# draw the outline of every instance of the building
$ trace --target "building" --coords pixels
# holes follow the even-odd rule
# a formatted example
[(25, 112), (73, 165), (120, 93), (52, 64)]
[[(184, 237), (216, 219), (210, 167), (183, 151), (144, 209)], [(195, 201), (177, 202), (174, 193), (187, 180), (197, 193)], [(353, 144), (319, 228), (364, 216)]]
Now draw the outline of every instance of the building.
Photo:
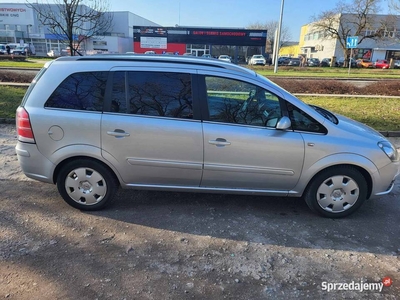
[[(99, 53), (124, 53), (128, 52), (143, 53), (147, 51), (151, 51), (159, 54), (164, 53), (180, 54), (189, 53), (196, 56), (200, 56), (204, 54), (211, 54), (215, 55), (226, 54), (234, 57), (237, 63), (239, 58), (244, 61), (245, 57), (265, 52), (266, 38), (267, 34), (265, 30), (249, 30), (233, 28), (221, 28), (165, 27), (127, 11), (120, 12), (107, 12), (106, 17), (112, 16), (112, 24), (110, 31), (100, 36), (91, 37), (83, 41), (80, 45), (79, 52), (87, 55)], [(59, 54), (67, 53), (66, 44), (60, 39), (60, 35), (55, 35), (50, 32), (47, 27), (42, 25), (38, 19), (37, 12), (25, 4), (9, 3), (0, 3), (0, 44), (7, 44), (24, 45), (28, 44), (35, 49), (36, 55), (44, 56), (51, 50)], [(52, 10), (58, 9), (56, 5), (50, 5)], [(79, 9), (89, 9), (84, 4)], [(44, 5), (37, 3), (33, 5)]]
[[(378, 59), (400, 59), (400, 31), (395, 30), (400, 27), (400, 20), (389, 15), (369, 15), (370, 19), (374, 21), (366, 27), (369, 28), (362, 31), (359, 40), (364, 36), (376, 32), (380, 32), (381, 38), (373, 39), (364, 39), (353, 52), (353, 59), (363, 58), (375, 61)], [(343, 50), (338, 39), (329, 38), (324, 32), (316, 27), (314, 22), (305, 25), (301, 28), (298, 48), (291, 46), (293, 48), (281, 47), (279, 54), (282, 55), (297, 51), (293, 56), (303, 55), (309, 58), (317, 58), (321, 59), (334, 57), (338, 59), (344, 56)], [(356, 15), (346, 14), (337, 14), (338, 19), (337, 24), (349, 24), (345, 21), (350, 21)]]
[[(54, 50), (60, 53), (67, 47), (59, 37), (51, 34), (49, 30), (39, 22), (36, 12), (25, 4), (15, 3), (0, 3), (0, 44), (7, 44), (11, 43), (23, 44), (28, 43), (34, 46), (35, 51), (37, 55), (45, 56), (50, 50)], [(81, 51), (88, 54), (99, 53), (123, 53), (133, 51), (133, 26), (160, 26), (158, 24), (127, 11), (109, 12), (113, 17), (113, 24), (111, 30), (104, 36), (91, 38), (81, 45)]]
[(208, 55), (217, 56), (222, 54), (232, 56), (237, 60), (240, 56), (244, 61), (245, 57), (255, 54), (260, 54), (265, 52), (266, 38), (267, 34), (266, 30), (255, 30), (257, 29), (248, 30), (240, 28), (211, 28), (189, 27), (156, 27), (134, 26), (134, 48), (136, 53), (144, 53), (151, 50), (157, 54), (169, 53), (179, 55), (184, 54), (196, 56)]

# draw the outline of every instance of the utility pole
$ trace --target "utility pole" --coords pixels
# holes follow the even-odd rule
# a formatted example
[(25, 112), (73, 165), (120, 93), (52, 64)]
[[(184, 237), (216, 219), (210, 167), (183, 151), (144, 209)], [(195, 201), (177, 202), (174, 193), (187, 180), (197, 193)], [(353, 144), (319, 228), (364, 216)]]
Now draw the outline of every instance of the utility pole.
[(274, 73), (277, 73), (278, 65), (278, 57), (280, 45), (280, 41), (282, 25), (283, 15), (284, 4), (284, 0), (282, 0), (281, 4), (280, 17), (279, 23), (278, 26), (277, 36), (276, 41), (277, 39), (276, 45), (274, 61), (275, 62), (274, 67)]

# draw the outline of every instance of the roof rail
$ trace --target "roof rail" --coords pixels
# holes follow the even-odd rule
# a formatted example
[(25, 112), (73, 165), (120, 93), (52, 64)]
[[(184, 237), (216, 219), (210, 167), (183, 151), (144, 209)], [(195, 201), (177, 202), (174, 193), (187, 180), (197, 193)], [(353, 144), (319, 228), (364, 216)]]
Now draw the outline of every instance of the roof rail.
[(226, 62), (216, 59), (205, 58), (192, 56), (164, 55), (127, 54), (94, 54), (96, 55), (82, 56), (75, 56), (61, 57), (57, 60), (69, 60), (92, 61), (99, 61), (103, 60), (112, 61), (130, 61), (151, 62), (172, 63), (193, 64), (197, 65), (210, 66), (229, 70), (233, 70), (241, 72), (249, 75), (253, 75), (256, 73), (249, 69), (236, 65), (232, 63)]

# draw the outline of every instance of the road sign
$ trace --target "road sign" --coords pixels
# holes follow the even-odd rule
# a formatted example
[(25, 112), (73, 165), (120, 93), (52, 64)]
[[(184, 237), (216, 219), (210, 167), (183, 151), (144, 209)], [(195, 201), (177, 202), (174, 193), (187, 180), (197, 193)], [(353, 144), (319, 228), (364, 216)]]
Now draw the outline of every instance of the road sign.
[(347, 37), (346, 44), (348, 49), (350, 49), (357, 48), (358, 42), (358, 36), (349, 36), (351, 37)]

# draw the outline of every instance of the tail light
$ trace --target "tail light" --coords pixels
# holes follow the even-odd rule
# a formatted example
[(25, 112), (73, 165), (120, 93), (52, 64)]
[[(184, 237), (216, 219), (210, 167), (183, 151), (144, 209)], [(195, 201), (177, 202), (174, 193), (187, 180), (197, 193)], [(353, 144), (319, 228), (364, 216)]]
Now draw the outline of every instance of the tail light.
[(18, 140), (22, 142), (35, 143), (35, 141), (30, 121), (28, 112), (22, 107), (19, 107), (16, 112), (16, 128), (17, 130)]

